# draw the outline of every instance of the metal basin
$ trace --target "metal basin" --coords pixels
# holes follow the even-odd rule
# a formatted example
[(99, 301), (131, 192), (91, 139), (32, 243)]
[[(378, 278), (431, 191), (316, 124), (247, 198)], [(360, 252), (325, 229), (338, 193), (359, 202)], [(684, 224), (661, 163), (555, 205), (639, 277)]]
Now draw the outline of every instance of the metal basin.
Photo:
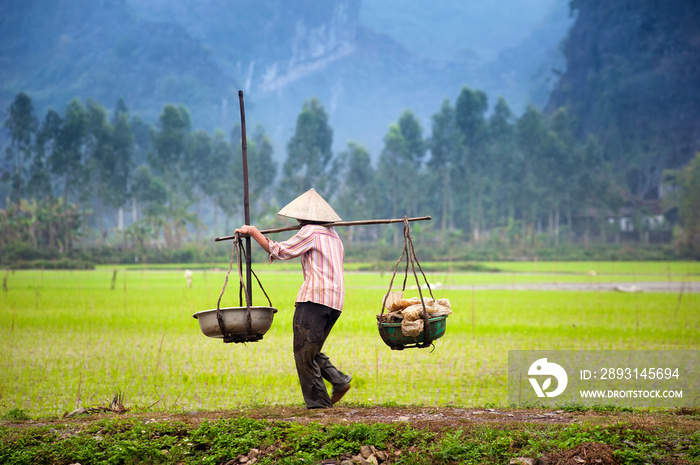
[[(251, 331), (248, 333), (246, 319), (246, 307), (235, 307), (221, 308), (225, 331), (232, 336), (230, 340), (224, 340), (224, 342), (248, 342), (260, 340), (265, 333), (270, 329), (273, 320), (273, 316), (278, 310), (273, 307), (254, 306), (250, 308), (251, 318)], [(218, 323), (216, 308), (195, 313), (193, 317), (198, 320), (202, 331), (206, 336), (216, 338), (224, 338)]]

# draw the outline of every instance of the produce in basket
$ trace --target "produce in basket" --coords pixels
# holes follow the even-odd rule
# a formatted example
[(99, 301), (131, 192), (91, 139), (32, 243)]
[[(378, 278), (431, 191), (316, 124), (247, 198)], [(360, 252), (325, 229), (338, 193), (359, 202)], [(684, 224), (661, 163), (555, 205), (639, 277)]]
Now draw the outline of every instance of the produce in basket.
[[(382, 314), (380, 321), (388, 323), (401, 323), (402, 335), (410, 337), (415, 337), (422, 333), (424, 325), (423, 314), (423, 307), (420, 297), (415, 297), (408, 299), (403, 299), (403, 291), (395, 291), (386, 296), (385, 311), (389, 313)], [(448, 299), (436, 299), (424, 297), (425, 308), (430, 318), (452, 314), (451, 307)]]

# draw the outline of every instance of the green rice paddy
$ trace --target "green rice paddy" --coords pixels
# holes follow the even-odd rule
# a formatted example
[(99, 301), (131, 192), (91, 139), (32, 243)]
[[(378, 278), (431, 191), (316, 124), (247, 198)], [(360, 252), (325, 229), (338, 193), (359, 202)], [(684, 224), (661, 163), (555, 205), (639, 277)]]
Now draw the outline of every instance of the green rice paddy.
[[(216, 307), (227, 267), (194, 271), (192, 288), (187, 287), (183, 268), (163, 270), (105, 267), (92, 271), (3, 271), (6, 287), (0, 295), (0, 411), (20, 408), (35, 416), (59, 415), (77, 408), (106, 404), (117, 391), (125, 394), (127, 407), (176, 410), (219, 410), (253, 405), (302, 404), (292, 351), (293, 302), (302, 279), (299, 267), (276, 263), (255, 268), (277, 312), (272, 327), (261, 342), (231, 345), (203, 335), (192, 313)], [(450, 272), (448, 267), (427, 274), (436, 298), (450, 298), (453, 311), (444, 337), (436, 341), (434, 349), (390, 350), (380, 339), (375, 321), (391, 278), (392, 263), (381, 273), (349, 271), (346, 275), (346, 308), (323, 349), (340, 369), (353, 376), (353, 387), (343, 401), (361, 404), (413, 404), (475, 406), (507, 404), (507, 356), (509, 350), (554, 349), (700, 349), (700, 294), (687, 292), (523, 291), (508, 287), (516, 283), (599, 282), (700, 282), (700, 262), (628, 263), (624, 262), (578, 263), (526, 262), (483, 264), (503, 271), (492, 273)], [(221, 306), (239, 306), (237, 278), (234, 268)], [(418, 294), (411, 274), (406, 293), (409, 298)], [(259, 289), (253, 291), (255, 305), (267, 305)], [(499, 284), (499, 289), (475, 290), (476, 284)], [(394, 290), (400, 289), (403, 274), (395, 279)]]

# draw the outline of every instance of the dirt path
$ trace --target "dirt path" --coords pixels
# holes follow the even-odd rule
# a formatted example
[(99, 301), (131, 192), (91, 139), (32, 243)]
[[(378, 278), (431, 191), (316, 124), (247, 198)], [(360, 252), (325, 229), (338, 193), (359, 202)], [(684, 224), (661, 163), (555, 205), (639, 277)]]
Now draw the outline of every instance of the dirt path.
[(697, 411), (621, 412), (570, 411), (547, 409), (529, 409), (426, 407), (421, 406), (405, 407), (339, 407), (321, 410), (308, 410), (304, 407), (265, 406), (248, 409), (198, 412), (129, 412), (119, 416), (111, 412), (79, 415), (67, 418), (44, 419), (21, 422), (0, 422), (0, 425), (21, 427), (60, 424), (78, 425), (106, 418), (128, 418), (140, 420), (146, 423), (154, 422), (180, 421), (190, 424), (197, 424), (204, 421), (244, 417), (273, 421), (304, 423), (338, 424), (358, 422), (377, 423), (392, 423), (405, 422), (417, 427), (436, 430), (482, 424), (493, 424), (499, 427), (514, 428), (521, 424), (540, 424), (565, 426), (575, 424), (608, 425), (622, 423), (641, 428), (667, 428), (679, 431), (700, 431), (700, 416)]
[(564, 282), (513, 284), (495, 284), (491, 285), (455, 286), (444, 285), (440, 289), (465, 290), (537, 290), (562, 291), (619, 292), (645, 292), (694, 293), (700, 292), (700, 282), (651, 282), (628, 282), (578, 283)]
[[(629, 282), (557, 282), (554, 278), (552, 282), (499, 284), (452, 285), (436, 284), (431, 284), (432, 290), (473, 290), (477, 291), (484, 290), (545, 291), (568, 291), (591, 292), (615, 292), (638, 293), (652, 292), (683, 293), (700, 293), (700, 281), (651, 281)], [(387, 289), (380, 286), (362, 286), (366, 289)], [(407, 286), (407, 290), (415, 290), (417, 286)]]
[(695, 412), (676, 411), (672, 412), (611, 412), (577, 411), (569, 412), (562, 410), (545, 409), (463, 408), (441, 407), (378, 407), (338, 407), (326, 410), (307, 410), (302, 407), (271, 407), (247, 411), (246, 415), (255, 418), (281, 421), (331, 423), (358, 422), (385, 423), (406, 422), (417, 427), (428, 427), (432, 429), (450, 428), (472, 424), (498, 424), (505, 427), (511, 427), (526, 423), (561, 425), (581, 424), (602, 425), (626, 423), (644, 428), (649, 427), (666, 427), (682, 431), (696, 431), (700, 429), (700, 416)]

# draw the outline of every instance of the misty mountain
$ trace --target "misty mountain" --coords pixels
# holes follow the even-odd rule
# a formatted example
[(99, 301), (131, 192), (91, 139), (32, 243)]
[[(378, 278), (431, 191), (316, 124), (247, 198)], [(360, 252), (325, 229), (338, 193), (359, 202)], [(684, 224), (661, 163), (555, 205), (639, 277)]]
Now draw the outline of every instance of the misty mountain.
[(430, 116), (438, 110), (443, 99), (455, 99), (463, 85), (486, 91), (492, 103), (502, 94), (518, 114), (528, 102), (545, 105), (553, 69), (562, 65), (558, 47), (571, 22), (566, 1), (558, 0), (507, 1), (493, 8), (486, 1), (429, 3), (421, 0), (381, 2), (345, 0), (283, 2), (279, 0), (248, 2), (240, 0), (61, 0), (29, 2), (18, 0), (2, 0), (0, 23), (0, 104), (5, 110), (20, 90), (31, 95), (40, 118), (49, 106), (61, 111), (72, 98), (97, 100), (109, 108), (122, 96), (133, 112), (154, 123), (167, 102), (188, 106), (195, 127), (230, 130), (239, 120), (237, 90), (244, 90), (248, 125), (263, 124), (272, 137), (280, 160), (303, 102), (318, 96), (330, 116), (336, 150), (344, 148), (348, 140), (360, 141), (376, 156), (388, 127), (406, 109), (412, 110), (423, 123), (426, 136), (430, 130)]

